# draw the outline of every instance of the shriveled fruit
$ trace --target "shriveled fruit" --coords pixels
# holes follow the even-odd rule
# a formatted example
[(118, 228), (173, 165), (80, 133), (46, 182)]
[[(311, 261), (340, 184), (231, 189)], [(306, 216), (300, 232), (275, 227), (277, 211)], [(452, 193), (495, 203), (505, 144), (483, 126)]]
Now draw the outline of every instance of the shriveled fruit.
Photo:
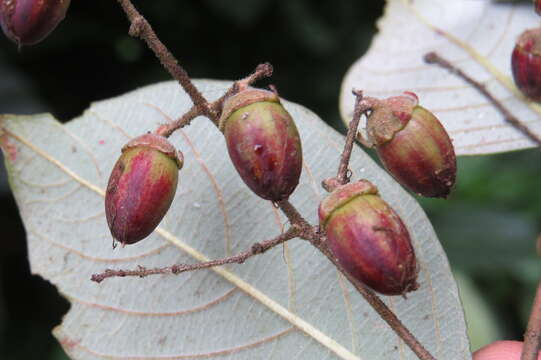
[(285, 110), (276, 94), (269, 91), (258, 89), (246, 89), (226, 100), (220, 121), (220, 128), (224, 133), (230, 158), (242, 179), (253, 192), (264, 199), (275, 201), (287, 199), (297, 186), (302, 168), (302, 150), (300, 137), (294, 122), (289, 113)]
[(418, 272), (415, 255), (408, 231), (398, 215), (378, 194), (377, 188), (366, 179), (355, 183), (351, 183), (337, 188), (320, 204), (319, 211), (320, 227), (326, 231), (328, 245), (342, 267), (355, 278), (380, 293), (387, 295), (403, 295), (418, 288), (417, 279)]
[(122, 148), (122, 154), (114, 166), (107, 187), (105, 201), (106, 218), (113, 238), (123, 244), (133, 244), (145, 238), (154, 230), (165, 215), (171, 204), (175, 194), (178, 180), (178, 173), (183, 164), (182, 154), (177, 151), (164, 137), (152, 134), (146, 134), (132, 140)]

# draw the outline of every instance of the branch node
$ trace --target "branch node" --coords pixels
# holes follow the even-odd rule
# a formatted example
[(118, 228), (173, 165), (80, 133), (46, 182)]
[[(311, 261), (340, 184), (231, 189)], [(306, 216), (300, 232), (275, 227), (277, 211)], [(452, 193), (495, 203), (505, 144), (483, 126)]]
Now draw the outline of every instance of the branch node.
[(337, 188), (342, 185), (340, 181), (336, 178), (338, 177), (333, 177), (323, 180), (321, 184), (324, 189), (328, 192), (332, 192), (333, 191)]
[(259, 254), (264, 252), (264, 250), (263, 246), (259, 243), (254, 243), (251, 248), (252, 253), (255, 254)]
[(137, 15), (132, 21), (129, 30), (129, 35), (133, 37), (140, 37), (144, 29), (146, 21), (141, 15)]
[(199, 107), (195, 105), (186, 113), (176, 120), (158, 127), (154, 132), (162, 136), (168, 137), (177, 130), (190, 124), (191, 120), (200, 115), (206, 115), (205, 112), (211, 113), (211, 120), (215, 118), (214, 124), (218, 127), (218, 120), (221, 115), (223, 103), (227, 98), (237, 93), (242, 89), (248, 86), (254, 82), (264, 77), (272, 76), (272, 65), (265, 63), (257, 66), (254, 72), (245, 78), (237, 81), (226, 91), (226, 93), (217, 100), (213, 102), (202, 111)]

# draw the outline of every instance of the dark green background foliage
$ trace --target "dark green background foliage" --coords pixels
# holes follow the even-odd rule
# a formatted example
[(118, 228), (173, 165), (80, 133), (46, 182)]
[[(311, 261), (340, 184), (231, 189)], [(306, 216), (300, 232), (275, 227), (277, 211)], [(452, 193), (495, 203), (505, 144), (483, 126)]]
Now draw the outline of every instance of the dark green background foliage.
[[(365, 52), (375, 31), (375, 22), (382, 12), (383, 1), (235, 0), (156, 0), (135, 2), (163, 40), (194, 78), (235, 79), (245, 76), (260, 62), (269, 61), (275, 66), (275, 73), (270, 83), (275, 84), (283, 97), (308, 107), (340, 131), (344, 130), (338, 115), (338, 94), (342, 78), (350, 65)], [(541, 230), (541, 154), (537, 149), (493, 156), (459, 159), (458, 187), (449, 200), (420, 200), (427, 211), (448, 253), (454, 270), (471, 280), (497, 319), (492, 331), (500, 330), (499, 336), (518, 339), (524, 328), (533, 294), (541, 271), (541, 265), (535, 254), (535, 239)], [(51, 112), (64, 122), (81, 113), (90, 102), (115, 96), (145, 85), (169, 79), (168, 75), (141, 42), (127, 36), (128, 23), (115, 0), (74, 1), (65, 20), (45, 42), (18, 52), (14, 44), (0, 37), (0, 113), (22, 113)], [(50, 284), (29, 273), (23, 229), (2, 170), (0, 181), (1, 197), (0, 218), (2, 233), (0, 244), (0, 359), (66, 359), (50, 332), (70, 306)]]

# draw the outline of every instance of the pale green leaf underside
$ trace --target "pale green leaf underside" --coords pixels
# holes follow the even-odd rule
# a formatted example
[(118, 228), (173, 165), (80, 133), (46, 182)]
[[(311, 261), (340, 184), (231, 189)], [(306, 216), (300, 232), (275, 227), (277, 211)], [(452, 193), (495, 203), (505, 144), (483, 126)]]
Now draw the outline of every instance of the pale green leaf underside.
[[(271, 204), (253, 195), (241, 181), (229, 161), (222, 136), (206, 119), (196, 119), (184, 132), (174, 134), (171, 141), (184, 152), (186, 162), (181, 172), (179, 189), (171, 209), (155, 234), (139, 244), (112, 250), (111, 239), (104, 216), (103, 190), (120, 148), (129, 138), (153, 129), (159, 124), (182, 114), (191, 105), (176, 83), (168, 82), (144, 88), (112, 100), (96, 103), (80, 117), (62, 126), (49, 115), (0, 117), (0, 128), (4, 128), (3, 147), (12, 187), (26, 227), (32, 271), (51, 281), (72, 303), (71, 309), (53, 333), (73, 359), (195, 359), (199, 358), (244, 359), (416, 359), (354, 290), (339, 277), (335, 269), (307, 243), (298, 239), (239, 265), (172, 276), (113, 279), (98, 285), (89, 280), (91, 274), (110, 268), (134, 268), (138, 265), (153, 267), (220, 257), (244, 250), (254, 242), (273, 237), (280, 233), (285, 220)], [(384, 197), (402, 215), (412, 234), (421, 267), (420, 289), (405, 300), (399, 297), (388, 298), (387, 302), (436, 357), (442, 359), (470, 359), (464, 320), (456, 286), (437, 238), (422, 209), (362, 151), (356, 148), (351, 167), (355, 178), (365, 177), (376, 183)], [(303, 140), (305, 163), (300, 184), (291, 200), (311, 222), (316, 223), (316, 208), (324, 193), (320, 186), (321, 180), (334, 174), (343, 139), (312, 113), (301, 106), (285, 102), (296, 121)], [(209, 99), (218, 97), (229, 84), (216, 81), (197, 81), (198, 85)]]
[(352, 88), (363, 89), (367, 95), (381, 97), (395, 96), (407, 90), (416, 92), (420, 96), (421, 105), (433, 111), (443, 123), (453, 140), (457, 155), (469, 155), (495, 153), (533, 147), (534, 143), (504, 121), (503, 117), (481, 94), (458, 77), (435, 65), (425, 65), (423, 55), (428, 52), (435, 51), (487, 86), (488, 90), (536, 133), (541, 136), (541, 106), (526, 100), (515, 87), (511, 73), (510, 58), (516, 39), (524, 29), (539, 26), (539, 17), (535, 14), (531, 1), (512, 3), (498, 3), (487, 0), (474, 1), (470, 0), (388, 0), (384, 16), (378, 23), (379, 32), (367, 53), (351, 66), (342, 83), (340, 109), (344, 122), (350, 121), (353, 108)]

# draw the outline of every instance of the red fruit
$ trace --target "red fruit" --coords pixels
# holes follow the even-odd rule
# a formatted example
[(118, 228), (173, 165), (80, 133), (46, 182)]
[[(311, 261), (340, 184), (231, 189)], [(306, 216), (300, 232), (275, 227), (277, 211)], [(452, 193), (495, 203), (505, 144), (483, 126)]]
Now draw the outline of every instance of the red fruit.
[(512, 71), (515, 83), (524, 95), (535, 101), (541, 101), (541, 28), (527, 30), (520, 35), (513, 51), (511, 61)]
[(6, 36), (19, 45), (32, 45), (42, 40), (54, 30), (59, 23), (64, 18), (71, 0), (0, 0), (0, 24)]
[(360, 181), (341, 186), (335, 190), (320, 204), (319, 211), (320, 227), (326, 231), (328, 245), (342, 267), (355, 278), (380, 293), (387, 295), (403, 295), (418, 288), (416, 280), (418, 272), (414, 250), (411, 244), (409, 233), (400, 218), (390, 206), (379, 197), (377, 188), (365, 179)]
[(418, 105), (418, 100), (416, 95), (412, 93), (405, 93), (404, 95), (390, 98), (376, 102), (367, 121), (367, 129), (369, 137), (375, 146), (379, 157), (388, 171), (392, 174), (394, 178), (404, 186), (417, 194), (428, 197), (447, 197), (455, 183), (456, 173), (456, 158), (453, 145), (446, 131), (437, 118), (429, 111)]
[(249, 188), (259, 196), (267, 200), (276, 201), (287, 199), (297, 186), (302, 168), (302, 151), (300, 137), (294, 122), (289, 113), (285, 110), (276, 94), (269, 91), (257, 89), (247, 89), (226, 100), (220, 121), (220, 128), (224, 133), (230, 157), (238, 173)]
[(171, 204), (175, 194), (178, 180), (178, 172), (183, 164), (182, 156), (164, 137), (152, 134), (146, 134), (131, 141), (122, 148), (122, 153), (112, 171), (107, 188), (105, 200), (106, 217), (113, 238), (123, 244), (133, 244), (145, 238), (154, 230), (165, 215)]
[(541, 0), (534, 0), (534, 4), (535, 10), (539, 16), (540, 14), (541, 16)]

